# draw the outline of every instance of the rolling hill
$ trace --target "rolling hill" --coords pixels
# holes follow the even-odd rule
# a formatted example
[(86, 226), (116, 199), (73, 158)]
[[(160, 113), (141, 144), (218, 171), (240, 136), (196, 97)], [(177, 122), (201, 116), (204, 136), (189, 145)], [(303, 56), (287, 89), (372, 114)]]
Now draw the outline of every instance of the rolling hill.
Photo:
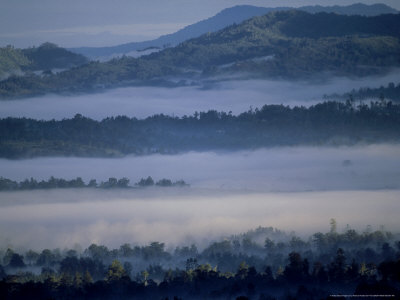
[(346, 76), (363, 76), (383, 73), (394, 67), (400, 66), (400, 14), (390, 14), (371, 17), (359, 16), (348, 16), (329, 13), (310, 14), (302, 11), (292, 10), (274, 12), (247, 20), (237, 25), (232, 25), (214, 33), (209, 33), (182, 43), (177, 46), (139, 58), (124, 57), (103, 63), (93, 62), (62, 72), (44, 77), (36, 76), (12, 77), (0, 83), (0, 96), (5, 98), (38, 95), (49, 92), (58, 93), (91, 92), (99, 89), (136, 84), (157, 84), (168, 81), (170, 77), (201, 80), (215, 76), (230, 76), (234, 74), (245, 74), (249, 77), (278, 78), (276, 77), (297, 79), (330, 74)]
[(66, 69), (84, 64), (85, 64), (89, 61), (85, 57), (79, 54), (74, 53), (66, 49), (51, 43), (45, 43), (37, 47), (22, 49), (21, 52), (32, 62), (28, 67), (29, 70), (43, 70), (62, 69)]
[[(248, 5), (238, 5), (221, 11), (217, 15), (188, 26), (174, 33), (162, 36), (154, 40), (128, 43), (120, 45), (108, 47), (86, 47), (74, 48), (68, 49), (73, 52), (84, 55), (92, 59), (106, 59), (114, 55), (128, 54), (129, 52), (153, 48), (157, 48), (161, 49), (174, 46), (189, 39), (195, 38), (207, 33), (215, 32), (231, 25), (238, 24), (246, 20), (256, 16), (261, 16), (273, 11), (284, 11), (294, 9), (289, 7), (278, 7), (274, 8), (260, 7)], [(399, 12), (390, 7), (383, 4), (379, 4), (367, 5), (359, 3), (347, 6), (304, 6), (297, 9), (311, 13), (318, 13), (323, 12), (340, 14), (345, 15), (352, 15), (375, 16), (382, 14), (395, 14)]]
[(22, 75), (27, 72), (44, 71), (48, 73), (56, 69), (66, 69), (88, 63), (87, 58), (79, 54), (74, 53), (51, 43), (45, 43), (37, 47), (22, 49), (17, 49), (11, 46), (0, 48), (0, 80), (13, 75)]

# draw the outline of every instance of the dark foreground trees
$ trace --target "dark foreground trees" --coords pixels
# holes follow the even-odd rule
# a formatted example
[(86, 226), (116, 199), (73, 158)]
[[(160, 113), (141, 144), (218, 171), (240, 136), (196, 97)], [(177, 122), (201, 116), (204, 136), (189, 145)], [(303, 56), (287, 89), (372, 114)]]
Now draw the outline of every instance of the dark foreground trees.
[(400, 264), (398, 260), (382, 262), (378, 268), (379, 272), (373, 275), (367, 275), (357, 272), (353, 272), (352, 268), (347, 267), (339, 277), (321, 276), (322, 271), (330, 266), (318, 265), (311, 269), (308, 265), (306, 259), (302, 259), (299, 254), (292, 252), (289, 258), (290, 262), (286, 266), (284, 272), (271, 276), (270, 268), (260, 272), (244, 263), (240, 264), (236, 273), (222, 272), (215, 267), (208, 265), (198, 265), (195, 269), (185, 270), (166, 271), (163, 279), (157, 282), (148, 278), (149, 272), (145, 271), (132, 280), (120, 261), (114, 260), (105, 272), (103, 279), (94, 281), (91, 274), (88, 270), (72, 274), (66, 270), (62, 273), (47, 272), (43, 269), (41, 275), (34, 275), (27, 272), (12, 276), (6, 276), (0, 283), (0, 298), (5, 299), (51, 299), (120, 299), (124, 298), (135, 299), (174, 299), (178, 297), (182, 299), (237, 299), (241, 297), (248, 297), (243, 299), (325, 299), (332, 295), (383, 295), (394, 299), (400, 297), (399, 278)]
[[(303, 240), (298, 237), (289, 235), (271, 228), (259, 228), (240, 235), (236, 235), (223, 241), (211, 243), (200, 252), (195, 245), (177, 247), (173, 252), (167, 251), (164, 243), (153, 242), (145, 246), (133, 246), (125, 244), (116, 249), (110, 249), (106, 246), (93, 244), (82, 252), (71, 250), (62, 251), (45, 249), (39, 254), (31, 250), (22, 255), (9, 248), (3, 254), (3, 266), (0, 265), (0, 299), (187, 299), (327, 299), (331, 295), (385, 295), (389, 298), (400, 298), (400, 243), (393, 233), (380, 230), (370, 230), (360, 233), (348, 228), (342, 233), (332, 230), (327, 233), (318, 233), (308, 240)], [(264, 245), (255, 242), (264, 236), (268, 236)], [(320, 244), (321, 239), (325, 240), (323, 248)]]

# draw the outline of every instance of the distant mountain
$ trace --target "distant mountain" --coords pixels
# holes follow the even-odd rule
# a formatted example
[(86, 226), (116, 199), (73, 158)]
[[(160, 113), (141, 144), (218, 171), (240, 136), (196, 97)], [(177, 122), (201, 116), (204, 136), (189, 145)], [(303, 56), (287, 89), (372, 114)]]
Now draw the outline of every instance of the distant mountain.
[[(141, 42), (135, 42), (109, 47), (89, 47), (71, 48), (70, 50), (94, 59), (103, 58), (111, 58), (112, 55), (121, 54), (128, 54), (131, 52), (155, 47), (161, 49), (177, 45), (186, 40), (197, 37), (209, 32), (215, 32), (233, 24), (238, 24), (246, 20), (256, 16), (261, 16), (273, 11), (281, 11), (294, 9), (289, 7), (279, 7), (273, 8), (259, 7), (247, 5), (241, 5), (228, 8), (223, 10), (215, 16), (188, 26), (172, 34), (165, 35), (153, 40)], [(398, 11), (390, 7), (383, 4), (379, 4), (367, 5), (359, 3), (347, 6), (330, 6), (326, 7), (320, 6), (304, 6), (297, 9), (312, 13), (327, 12), (348, 15), (357, 15), (374, 16), (382, 14), (398, 13)]]
[(273, 12), (247, 20), (237, 25), (232, 25), (217, 32), (205, 34), (197, 38), (190, 39), (176, 46), (138, 58), (126, 57), (105, 62), (93, 62), (56, 74), (43, 77), (36, 76), (15, 77), (0, 81), (0, 97), (6, 98), (30, 96), (47, 93), (67, 93), (95, 91), (100, 89), (131, 85), (170, 84), (182, 80), (185, 85), (185, 80), (200, 81), (235, 75), (251, 78), (277, 78), (294, 79), (316, 77), (321, 78), (321, 74), (347, 76), (361, 76), (382, 74), (395, 67), (400, 67), (400, 14), (390, 14), (371, 17), (338, 15), (333, 13), (324, 13), (312, 14), (297, 10)]
[(186, 40), (197, 37), (208, 32), (214, 32), (224, 28), (235, 23), (240, 23), (245, 20), (255, 16), (260, 16), (274, 10), (279, 10), (285, 8), (268, 8), (245, 5), (241, 5), (225, 9), (213, 17), (207, 19), (188, 26), (172, 34), (164, 35), (154, 40), (139, 42), (135, 42), (109, 47), (90, 47), (72, 48), (68, 50), (87, 56), (90, 58), (94, 58), (110, 56), (114, 54), (125, 54), (137, 50), (141, 50), (152, 47), (162, 48), (174, 46)]

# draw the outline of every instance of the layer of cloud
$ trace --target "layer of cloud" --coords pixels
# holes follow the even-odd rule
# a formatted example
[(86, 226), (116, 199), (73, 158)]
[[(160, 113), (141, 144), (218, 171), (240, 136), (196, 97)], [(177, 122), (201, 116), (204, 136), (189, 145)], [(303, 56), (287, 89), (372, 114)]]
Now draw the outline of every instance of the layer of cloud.
[(348, 224), (354, 228), (363, 230), (368, 224), (376, 227), (383, 225), (390, 230), (399, 230), (399, 225), (396, 221), (399, 211), (398, 201), (400, 194), (399, 190), (369, 191), (306, 192), (300, 193), (251, 193), (235, 194), (207, 191), (201, 195), (190, 190), (158, 194), (155, 190), (148, 190), (148, 195), (127, 190), (123, 194), (93, 190), (79, 193), (70, 190), (54, 191), (17, 192), (1, 194), (2, 198), (13, 200), (13, 205), (2, 205), (0, 212), (0, 245), (26, 248), (31, 247), (37, 249), (61, 247), (71, 247), (77, 243), (84, 247), (94, 243), (115, 247), (127, 242), (142, 245), (154, 241), (161, 241), (171, 245), (186, 244), (196, 242), (201, 245), (211, 240), (253, 229), (259, 226), (272, 226), (288, 231), (295, 230), (297, 234), (305, 236), (318, 231), (328, 232), (329, 218), (336, 218), (340, 231)]
[(51, 175), (60, 178), (71, 179), (80, 176), (87, 182), (92, 178), (102, 182), (111, 177), (128, 177), (132, 183), (137, 182), (142, 177), (152, 176), (156, 179), (167, 178), (174, 180), (183, 179), (196, 188), (217, 188), (229, 190), (280, 191), (337, 190), (400, 188), (400, 145), (373, 145), (369, 146), (344, 147), (295, 147), (262, 149), (255, 151), (243, 151), (230, 153), (194, 152), (178, 155), (169, 155), (131, 156), (113, 159), (91, 158), (41, 158), (25, 160), (0, 160), (1, 170), (0, 176), (20, 181), (30, 177), (47, 180)]
[(219, 82), (209, 89), (200, 89), (196, 87), (165, 88), (161, 87), (133, 87), (110, 90), (103, 93), (82, 95), (69, 97), (65, 96), (51, 95), (21, 100), (0, 101), (0, 117), (27, 117), (39, 119), (59, 119), (71, 117), (78, 113), (96, 119), (100, 119), (112, 116), (123, 115), (141, 118), (160, 113), (179, 116), (185, 115), (191, 115), (196, 111), (206, 111), (210, 109), (215, 109), (219, 111), (231, 111), (236, 114), (246, 111), (252, 106), (253, 108), (268, 104), (302, 105), (307, 106), (320, 102), (325, 94), (337, 93), (341, 94), (364, 86), (376, 87), (386, 85), (390, 82), (400, 83), (400, 72), (396, 71), (382, 77), (370, 77), (361, 79), (335, 78), (320, 82), (257, 80), (248, 80)]
[(385, 225), (389, 230), (399, 230), (397, 219), (400, 209), (398, 203), (400, 192), (400, 145), (373, 145), (369, 146), (331, 148), (302, 147), (266, 149), (228, 153), (190, 153), (179, 155), (156, 155), (115, 159), (61, 158), (43, 158), (27, 160), (0, 160), (1, 176), (19, 180), (29, 177), (46, 180), (51, 175), (68, 179), (80, 176), (87, 182), (90, 178), (105, 180), (109, 177), (128, 177), (134, 182), (144, 176), (152, 175), (156, 180), (164, 177), (176, 180), (182, 178), (192, 184), (187, 188), (160, 188), (111, 190), (89, 189), (64, 189), (0, 193), (0, 247), (33, 247), (37, 249), (61, 247), (71, 247), (78, 243), (85, 247), (92, 243), (98, 243), (116, 247), (123, 243), (143, 244), (157, 240), (173, 245), (196, 242), (202, 245), (211, 240), (252, 229), (259, 226), (271, 226), (288, 231), (295, 230), (298, 234), (307, 235), (317, 231), (327, 232), (330, 218), (335, 218), (343, 229), (346, 224), (360, 230), (369, 224), (375, 226)]

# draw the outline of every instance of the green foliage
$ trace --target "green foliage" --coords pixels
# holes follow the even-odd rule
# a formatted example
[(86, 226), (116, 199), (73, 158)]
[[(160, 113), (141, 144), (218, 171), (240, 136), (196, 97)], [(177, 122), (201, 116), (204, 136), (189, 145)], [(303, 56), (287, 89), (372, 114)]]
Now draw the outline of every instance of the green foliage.
[(106, 281), (117, 281), (121, 279), (122, 278), (127, 276), (126, 272), (121, 263), (117, 260), (113, 260), (113, 261), (109, 267), (107, 273)]
[(21, 72), (23, 68), (29, 65), (30, 61), (23, 53), (20, 49), (16, 49), (11, 46), (6, 46), (8, 47), (0, 48), (0, 80), (2, 80), (8, 76), (13, 74), (17, 74)]
[(6, 79), (11, 76), (6, 82), (6, 86), (0, 87), (1, 91), (0, 96), (12, 95), (16, 93), (22, 96), (26, 93), (30, 95), (34, 94), (38, 91), (45, 90), (49, 87), (45, 79), (30, 72), (33, 71), (46, 71), (44, 75), (51, 76), (51, 69), (65, 69), (88, 63), (88, 61), (84, 56), (74, 53), (50, 43), (45, 43), (38, 47), (23, 49), (16, 49), (11, 46), (0, 48), (0, 80)]

